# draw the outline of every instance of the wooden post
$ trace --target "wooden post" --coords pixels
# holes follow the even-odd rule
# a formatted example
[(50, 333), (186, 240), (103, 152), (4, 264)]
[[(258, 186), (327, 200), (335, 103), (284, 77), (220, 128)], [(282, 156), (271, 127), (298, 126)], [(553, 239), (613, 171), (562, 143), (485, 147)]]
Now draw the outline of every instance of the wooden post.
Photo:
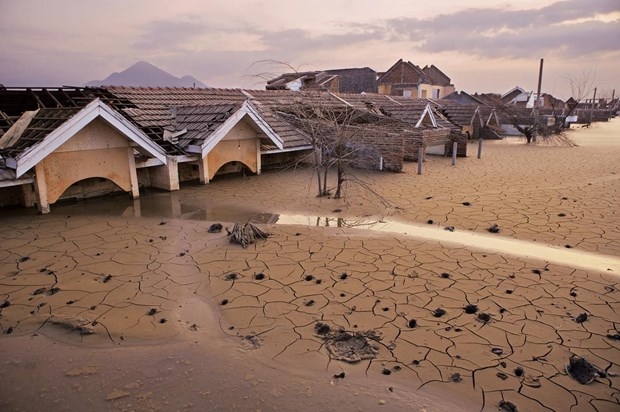
[(591, 124), (592, 123), (593, 113), (595, 105), (595, 102), (597, 89), (595, 86), (593, 96), (592, 103), (590, 111), (589, 124)]
[(453, 142), (452, 157), (452, 165), (455, 165), (456, 163), (457, 152), (458, 148), (458, 144), (457, 142)]
[(424, 150), (423, 146), (420, 146), (418, 152), (418, 175), (421, 175), (422, 173), (422, 166), (423, 160)]
[(544, 59), (540, 58), (540, 63), (538, 83), (537, 94), (535, 98), (534, 104), (534, 108), (535, 116), (534, 115), (535, 126), (533, 136), (533, 141), (536, 142), (537, 138), (537, 134), (540, 121), (540, 112), (539, 101), (541, 93), (541, 89), (543, 69), (543, 65)]
[(477, 158), (479, 159), (481, 158), (482, 150), (483, 140), (481, 137), (479, 140), (478, 149)]

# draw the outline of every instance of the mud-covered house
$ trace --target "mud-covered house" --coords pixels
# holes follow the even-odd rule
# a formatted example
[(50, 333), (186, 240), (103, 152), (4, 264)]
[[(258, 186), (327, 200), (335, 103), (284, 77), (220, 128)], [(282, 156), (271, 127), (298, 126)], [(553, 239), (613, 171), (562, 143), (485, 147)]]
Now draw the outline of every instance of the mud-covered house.
[[(303, 124), (312, 121), (324, 123), (324, 119), (303, 115), (299, 108), (312, 112), (350, 113), (354, 108), (356, 121), (346, 125), (352, 132), (352, 142), (359, 156), (356, 166), (370, 169), (400, 171), (404, 160), (414, 158), (418, 147), (431, 147), (453, 141), (452, 125), (433, 111), (428, 103), (400, 102), (388, 97), (382, 110), (359, 102), (350, 102), (334, 93), (281, 90), (99, 87), (95, 88), (18, 89), (0, 88), (0, 206), (14, 205), (37, 206), (41, 213), (48, 213), (51, 205), (63, 198), (83, 198), (122, 190), (134, 198), (139, 197), (141, 188), (152, 187), (170, 191), (178, 190), (183, 182), (194, 180), (206, 184), (218, 174), (245, 171), (259, 175), (264, 167), (310, 158), (315, 146)], [(465, 146), (458, 153), (464, 155)]]

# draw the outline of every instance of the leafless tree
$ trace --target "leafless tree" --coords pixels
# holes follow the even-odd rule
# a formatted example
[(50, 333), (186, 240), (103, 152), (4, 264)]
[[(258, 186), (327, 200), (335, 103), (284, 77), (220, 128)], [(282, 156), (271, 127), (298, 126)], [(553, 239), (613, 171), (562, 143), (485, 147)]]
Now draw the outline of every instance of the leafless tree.
[(568, 112), (566, 113), (566, 117), (570, 116), (580, 103), (590, 95), (594, 89), (596, 84), (596, 71), (592, 68), (586, 69), (582, 68), (579, 74), (568, 74), (564, 76), (570, 87), (572, 100), (568, 105)]

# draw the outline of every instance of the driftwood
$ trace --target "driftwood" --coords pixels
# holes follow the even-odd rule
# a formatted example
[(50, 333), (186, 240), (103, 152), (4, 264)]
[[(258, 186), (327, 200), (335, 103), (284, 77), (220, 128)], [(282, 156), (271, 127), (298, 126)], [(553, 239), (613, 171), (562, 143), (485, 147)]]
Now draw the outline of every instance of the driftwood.
[(250, 222), (243, 224), (235, 223), (231, 231), (226, 230), (229, 232), (230, 239), (230, 243), (234, 243), (242, 245), (245, 249), (249, 244), (253, 243), (257, 240), (262, 239), (266, 239), (269, 235), (269, 233), (265, 232)]

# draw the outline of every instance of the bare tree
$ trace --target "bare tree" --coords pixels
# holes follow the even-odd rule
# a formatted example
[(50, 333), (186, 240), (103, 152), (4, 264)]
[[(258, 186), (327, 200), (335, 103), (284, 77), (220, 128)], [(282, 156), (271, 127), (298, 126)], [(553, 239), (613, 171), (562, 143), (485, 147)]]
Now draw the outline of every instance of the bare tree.
[(523, 107), (515, 106), (504, 104), (499, 104), (495, 108), (500, 117), (506, 122), (511, 125), (525, 137), (528, 144), (531, 143), (538, 129), (538, 124), (536, 120), (532, 115), (531, 111)]
[(587, 69), (582, 68), (580, 73), (576, 74), (569, 74), (564, 76), (569, 84), (571, 91), (571, 101), (568, 105), (568, 112), (566, 113), (566, 117), (570, 116), (582, 101), (588, 97), (591, 94), (595, 87), (596, 79), (596, 73), (593, 68)]

